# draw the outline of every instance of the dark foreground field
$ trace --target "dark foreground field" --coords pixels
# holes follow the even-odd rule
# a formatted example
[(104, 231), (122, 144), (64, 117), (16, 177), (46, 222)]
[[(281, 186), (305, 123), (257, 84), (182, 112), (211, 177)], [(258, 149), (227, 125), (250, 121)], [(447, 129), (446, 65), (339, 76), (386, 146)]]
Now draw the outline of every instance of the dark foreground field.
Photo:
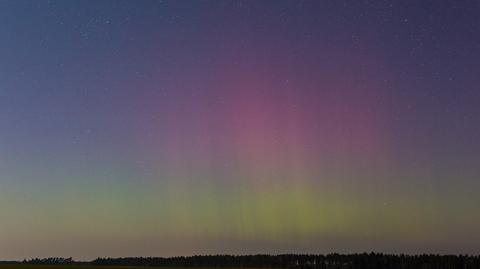
[[(45, 265), (23, 264), (0, 264), (0, 269), (146, 269), (145, 266), (107, 266), (85, 265)], [(158, 269), (192, 269), (191, 267), (187, 268), (179, 267), (147, 267), (147, 268)], [(220, 268), (223, 269), (239, 269), (241, 268), (225, 267)], [(219, 269), (218, 267), (216, 268), (202, 267), (202, 269)], [(251, 269), (256, 269), (254, 268), (248, 268)]]
[[(117, 268), (124, 269), (145, 269), (145, 266), (106, 266), (84, 265), (49, 265), (29, 264), (0, 264), (0, 269), (119, 269)], [(160, 268), (158, 267), (148, 267), (151, 268)]]

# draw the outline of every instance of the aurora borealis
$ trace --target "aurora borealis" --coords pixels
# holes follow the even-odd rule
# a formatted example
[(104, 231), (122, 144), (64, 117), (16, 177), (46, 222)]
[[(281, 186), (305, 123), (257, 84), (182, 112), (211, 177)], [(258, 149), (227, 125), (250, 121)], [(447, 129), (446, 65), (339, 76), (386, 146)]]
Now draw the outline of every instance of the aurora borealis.
[(0, 259), (59, 256), (90, 259), (100, 256), (160, 256), (206, 254), (370, 252), (411, 253), (478, 253), (480, 246), (480, 87), (480, 1), (93, 1), (1, 0), (0, 5)]

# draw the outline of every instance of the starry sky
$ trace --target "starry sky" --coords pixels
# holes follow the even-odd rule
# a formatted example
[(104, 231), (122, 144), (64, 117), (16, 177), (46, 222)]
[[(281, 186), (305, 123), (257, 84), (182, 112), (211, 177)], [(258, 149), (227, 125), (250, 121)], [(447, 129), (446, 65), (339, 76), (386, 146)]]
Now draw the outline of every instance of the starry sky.
[(480, 88), (480, 2), (463, 0), (349, 1), (187, 1), (0, 0), (0, 259), (63, 256), (86, 260), (101, 256), (164, 256), (201, 254), (314, 253), (379, 251), (393, 253), (477, 253), (480, 248)]

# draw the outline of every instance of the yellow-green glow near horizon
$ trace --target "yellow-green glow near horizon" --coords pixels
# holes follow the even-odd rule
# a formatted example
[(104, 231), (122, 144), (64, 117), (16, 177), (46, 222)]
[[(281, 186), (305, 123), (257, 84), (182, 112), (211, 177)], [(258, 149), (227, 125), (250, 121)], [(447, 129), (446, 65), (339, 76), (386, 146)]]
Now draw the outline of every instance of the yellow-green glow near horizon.
[(161, 256), (202, 254), (367, 252), (372, 251), (403, 253), (476, 253), (480, 247), (479, 179), (480, 175), (480, 98), (478, 69), (479, 47), (478, 3), (436, 3), (429, 9), (405, 3), (373, 3), (369, 1), (228, 1), (208, 2), (186, 1), (8, 1), (0, 1), (0, 240), (0, 260), (55, 256), (91, 259), (100, 256)]

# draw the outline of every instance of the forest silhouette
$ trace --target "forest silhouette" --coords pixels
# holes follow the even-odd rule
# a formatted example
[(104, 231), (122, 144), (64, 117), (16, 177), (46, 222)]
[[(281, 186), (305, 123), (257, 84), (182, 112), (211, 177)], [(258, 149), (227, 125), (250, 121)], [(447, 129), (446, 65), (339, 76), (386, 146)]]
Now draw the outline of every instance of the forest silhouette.
[(480, 268), (480, 256), (464, 255), (435, 255), (431, 254), (415, 255), (399, 255), (375, 253), (348, 254), (309, 255), (295, 254), (271, 255), (217, 255), (183, 256), (163, 258), (164, 257), (136, 257), (114, 258), (98, 258), (92, 261), (86, 262), (81, 262), (75, 261), (71, 258), (51, 258), (26, 260), (19, 262), (9, 262), (7, 263), (26, 264), (59, 265), (81, 265), (104, 266), (133, 266), (156, 267), (219, 267), (254, 268), (331, 269), (382, 269), (386, 268), (399, 269), (451, 269), (455, 268), (468, 269)]

